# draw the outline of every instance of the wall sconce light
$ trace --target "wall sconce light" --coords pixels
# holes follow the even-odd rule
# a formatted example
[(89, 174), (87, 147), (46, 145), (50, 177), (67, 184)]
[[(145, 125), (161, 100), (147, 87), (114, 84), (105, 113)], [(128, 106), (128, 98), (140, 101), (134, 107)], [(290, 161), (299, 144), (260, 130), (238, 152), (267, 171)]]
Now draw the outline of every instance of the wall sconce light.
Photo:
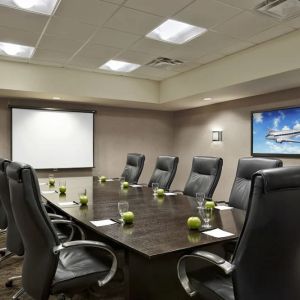
[(222, 131), (218, 130), (220, 131), (212, 131), (212, 140), (213, 142), (218, 141), (222, 141)]

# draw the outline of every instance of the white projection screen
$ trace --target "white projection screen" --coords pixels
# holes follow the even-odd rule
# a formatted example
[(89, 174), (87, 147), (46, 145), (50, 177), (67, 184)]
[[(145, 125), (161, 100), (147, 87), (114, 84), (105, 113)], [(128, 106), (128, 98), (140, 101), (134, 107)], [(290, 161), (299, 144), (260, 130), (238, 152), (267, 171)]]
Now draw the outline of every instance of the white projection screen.
[(94, 149), (94, 112), (85, 112), (42, 109), (12, 108), (12, 160), (29, 164), (37, 169), (54, 169), (77, 168), (89, 168), (94, 166), (93, 147)]

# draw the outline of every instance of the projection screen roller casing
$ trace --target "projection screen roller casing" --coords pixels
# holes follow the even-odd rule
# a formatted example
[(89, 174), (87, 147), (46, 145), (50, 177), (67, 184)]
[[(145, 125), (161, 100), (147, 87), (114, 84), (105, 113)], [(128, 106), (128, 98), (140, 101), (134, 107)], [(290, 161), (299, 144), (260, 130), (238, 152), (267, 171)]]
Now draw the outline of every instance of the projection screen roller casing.
[(37, 169), (85, 168), (94, 167), (93, 152), (93, 142), (94, 112), (80, 112), (56, 110), (34, 109), (12, 108), (12, 160), (29, 164)]

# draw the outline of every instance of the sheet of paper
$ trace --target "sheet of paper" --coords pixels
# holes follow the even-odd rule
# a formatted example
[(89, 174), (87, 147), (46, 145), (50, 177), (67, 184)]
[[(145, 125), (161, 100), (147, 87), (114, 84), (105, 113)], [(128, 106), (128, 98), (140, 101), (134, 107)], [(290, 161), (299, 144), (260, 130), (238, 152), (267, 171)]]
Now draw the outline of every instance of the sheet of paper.
[(50, 190), (52, 191), (43, 191), (40, 193), (45, 194), (51, 194), (55, 193), (55, 190)]
[(171, 192), (165, 192), (165, 195), (168, 196), (172, 196), (177, 195), (177, 193)]
[(134, 188), (143, 187), (142, 185), (136, 184), (131, 184), (130, 186)]
[(226, 237), (234, 235), (235, 234), (233, 234), (229, 232), (224, 231), (218, 228), (213, 230), (203, 232), (203, 234), (205, 234), (213, 237), (220, 238)]
[(39, 185), (42, 186), (48, 184), (44, 182), (39, 182)]
[(78, 206), (79, 206), (79, 204), (72, 202), (59, 202), (58, 204), (63, 207)]
[(229, 210), (233, 209), (233, 207), (222, 205), (218, 205), (214, 207), (217, 209), (222, 210)]
[(93, 225), (98, 227), (110, 225), (117, 223), (115, 222), (110, 219), (106, 219), (104, 220), (90, 221)]

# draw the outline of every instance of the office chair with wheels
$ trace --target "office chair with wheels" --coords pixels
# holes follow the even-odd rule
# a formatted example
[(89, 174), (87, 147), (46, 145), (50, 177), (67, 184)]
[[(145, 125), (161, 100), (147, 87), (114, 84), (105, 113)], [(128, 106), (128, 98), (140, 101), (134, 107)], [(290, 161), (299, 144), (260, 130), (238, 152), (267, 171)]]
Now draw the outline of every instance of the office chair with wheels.
[(260, 170), (272, 168), (277, 168), (282, 167), (283, 163), (280, 159), (259, 158), (253, 157), (247, 158), (241, 158), (238, 163), (235, 180), (234, 181), (228, 203), (232, 207), (245, 210), (247, 208), (250, 191), (251, 183), (251, 178), (253, 174)]
[[(18, 229), (24, 244), (25, 252), (22, 273), (23, 290), (35, 300), (47, 300), (50, 294), (73, 294), (97, 282), (99, 286), (103, 286), (113, 278), (117, 268), (117, 262), (115, 254), (110, 247), (103, 243), (91, 241), (73, 241), (61, 243), (41, 201), (39, 185), (35, 171), (29, 166), (14, 162), (7, 167), (12, 207)], [(97, 255), (91, 251), (91, 248), (100, 250)]]
[(127, 158), (126, 165), (122, 174), (121, 177), (124, 177), (126, 181), (132, 184), (137, 184), (142, 171), (144, 166), (145, 157), (143, 154), (133, 153), (128, 153)]
[(194, 197), (196, 196), (196, 193), (204, 193), (207, 197), (212, 198), (214, 192), (219, 180), (221, 174), (223, 163), (222, 158), (201, 156), (195, 156), (193, 158), (191, 171), (183, 192), (186, 195)]
[(153, 182), (154, 183), (158, 183), (160, 188), (167, 190), (169, 190), (175, 176), (179, 159), (178, 157), (170, 156), (159, 156), (157, 159), (156, 165), (152, 175), (148, 184), (149, 187), (151, 187)]
[[(253, 176), (249, 201), (245, 223), (231, 263), (214, 254), (204, 251), (195, 251), (191, 254), (183, 256), (179, 261), (177, 267), (179, 280), (187, 293), (192, 297), (197, 295), (203, 299), (248, 300), (300, 299), (300, 287), (299, 282), (300, 274), (298, 249), (300, 249), (300, 237), (295, 230), (300, 227), (299, 211), (300, 207), (300, 167), (287, 167), (259, 171)], [(199, 272), (187, 275), (186, 264), (188, 260), (192, 261), (201, 260), (206, 262), (215, 268), (208, 272)]]

